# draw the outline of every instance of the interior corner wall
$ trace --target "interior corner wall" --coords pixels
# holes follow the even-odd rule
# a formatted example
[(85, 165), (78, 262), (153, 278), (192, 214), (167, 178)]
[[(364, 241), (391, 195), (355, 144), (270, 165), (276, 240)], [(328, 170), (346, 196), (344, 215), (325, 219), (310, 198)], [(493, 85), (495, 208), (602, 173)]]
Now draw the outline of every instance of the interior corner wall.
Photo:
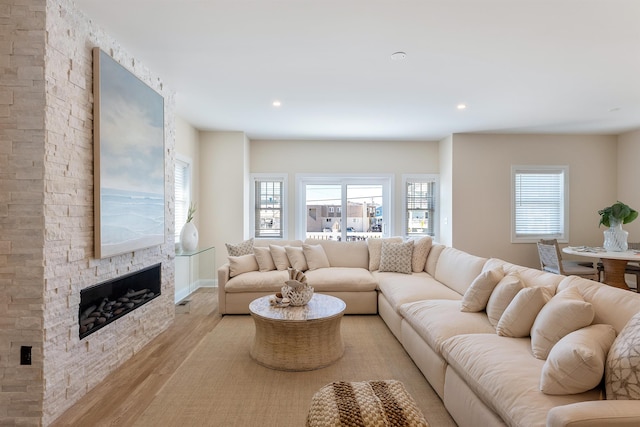
[[(44, 55), (46, 42), (45, 35), (45, 0), (24, 0), (0, 5), (0, 118), (0, 231), (0, 350), (0, 425), (37, 425), (41, 422), (44, 380), (43, 376), (44, 258), (44, 172), (45, 94)], [(32, 365), (20, 365), (21, 346), (31, 347)]]
[(453, 192), (453, 137), (449, 136), (439, 142), (439, 162), (440, 172), (439, 176), (440, 180), (439, 185), (439, 207), (440, 205), (438, 242), (451, 247), (453, 238), (452, 233), (453, 212), (452, 207), (453, 200), (452, 196)]
[(524, 135), (454, 134), (453, 139), (453, 205), (453, 235), (452, 246), (480, 256), (501, 258), (517, 264), (533, 267), (540, 266), (535, 244), (511, 243), (511, 165), (569, 165), (570, 229), (570, 243), (598, 246), (603, 242), (602, 228), (598, 228), (598, 210), (614, 202), (617, 195), (617, 138), (613, 136), (583, 135)]
[[(46, 102), (45, 116), (44, 151), (41, 158), (33, 161), (34, 167), (44, 163), (44, 200), (34, 201), (33, 211), (44, 209), (44, 265), (32, 265), (35, 270), (43, 267), (40, 295), (44, 299), (43, 332), (43, 386), (38, 391), (42, 396), (42, 418), (29, 423), (47, 425), (170, 325), (174, 318), (174, 218), (173, 213), (175, 148), (174, 95), (159, 78), (76, 8), (72, 0), (47, 0), (38, 11), (45, 17), (46, 41), (44, 56), (44, 74), (46, 83), (40, 87)], [(103, 259), (94, 259), (93, 152), (93, 136), (92, 49), (98, 46), (164, 97), (165, 117), (165, 244)], [(78, 326), (80, 291), (85, 288), (161, 262), (161, 296), (83, 339), (79, 339)], [(33, 238), (32, 252), (42, 251), (42, 245)], [(39, 319), (29, 319), (35, 326)], [(29, 72), (36, 74), (36, 69), (28, 68)], [(12, 211), (14, 217), (23, 214)], [(39, 300), (35, 295), (33, 305)]]
[[(618, 192), (617, 199), (625, 203), (634, 209), (640, 211), (640, 191), (639, 187), (640, 179), (640, 169), (637, 164), (640, 159), (640, 130), (636, 130), (618, 135), (617, 154), (617, 168)], [(630, 223), (624, 225), (624, 229), (629, 232), (629, 242), (640, 242), (640, 218)]]
[(247, 217), (248, 213), (247, 178), (249, 173), (247, 169), (248, 157), (248, 140), (243, 132), (221, 132), (201, 131), (200, 136), (200, 155), (201, 153), (199, 208), (200, 214), (199, 235), (201, 246), (215, 246), (216, 258), (216, 267), (220, 266), (227, 261), (227, 251), (224, 243), (240, 242), (245, 239), (245, 224), (248, 224)]

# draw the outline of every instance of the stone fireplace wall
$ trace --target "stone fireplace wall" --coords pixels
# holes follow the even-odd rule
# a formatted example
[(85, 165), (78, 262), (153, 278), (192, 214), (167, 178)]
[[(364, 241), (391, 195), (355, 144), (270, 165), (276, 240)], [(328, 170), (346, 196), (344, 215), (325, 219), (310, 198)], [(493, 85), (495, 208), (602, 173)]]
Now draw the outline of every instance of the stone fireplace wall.
[[(10, 0), (0, 5), (0, 111), (0, 287), (7, 292), (0, 292), (0, 424), (48, 425), (92, 388), (170, 325), (174, 317), (174, 214), (173, 185), (175, 150), (174, 95), (154, 73), (80, 11), (71, 0)], [(93, 191), (93, 136), (92, 49), (95, 45), (100, 47), (165, 98), (165, 244), (101, 260), (94, 258)], [(80, 341), (78, 335), (78, 311), (81, 289), (158, 263), (162, 265), (162, 295)], [(32, 366), (19, 366), (20, 346), (32, 346)]]

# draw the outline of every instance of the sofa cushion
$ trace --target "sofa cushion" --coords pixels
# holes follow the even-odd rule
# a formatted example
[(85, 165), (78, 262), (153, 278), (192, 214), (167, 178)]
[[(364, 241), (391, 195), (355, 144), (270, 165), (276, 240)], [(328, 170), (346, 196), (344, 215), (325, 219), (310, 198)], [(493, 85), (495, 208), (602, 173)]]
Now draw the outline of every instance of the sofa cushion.
[(285, 246), (285, 250), (290, 263), (292, 267), (298, 270), (303, 271), (308, 270), (308, 265), (302, 247)]
[(225, 243), (229, 256), (241, 256), (253, 253), (253, 248), (254, 238), (249, 239), (244, 241), (236, 244)]
[(333, 267), (315, 270), (309, 270), (305, 272), (308, 284), (313, 287), (315, 291), (320, 292), (349, 291), (375, 291), (377, 284), (375, 278), (368, 269), (361, 268), (341, 267)]
[(321, 268), (326, 268), (330, 267), (329, 261), (322, 246), (318, 244), (318, 245), (303, 244), (303, 251), (309, 270), (315, 270)]
[(269, 245), (270, 252), (277, 270), (287, 270), (291, 265), (284, 246), (276, 245)]
[(552, 347), (563, 337), (569, 333), (591, 324), (595, 313), (592, 305), (584, 301), (578, 291), (572, 287), (564, 290), (555, 295), (540, 311), (534, 322), (531, 332), (531, 342), (533, 355), (537, 358), (542, 359), (546, 359)]
[(636, 400), (640, 399), (640, 312), (631, 318), (615, 340), (608, 354), (606, 364), (605, 382), (607, 399), (616, 400)]
[(473, 281), (481, 272), (487, 259), (472, 255), (457, 249), (450, 247), (445, 247), (442, 251), (438, 259), (435, 270), (435, 278), (447, 286), (457, 291), (460, 295), (464, 295), (467, 289)]
[(258, 271), (259, 267), (254, 254), (252, 253), (247, 255), (237, 256), (228, 256), (229, 264), (229, 276), (234, 277), (245, 273), (254, 271)]
[(352, 267), (369, 269), (369, 249), (365, 241), (349, 241), (345, 242), (341, 241), (314, 239), (307, 239), (304, 243), (312, 245), (321, 245), (323, 248), (331, 267)]
[(414, 244), (412, 256), (412, 271), (415, 273), (421, 272), (425, 270), (426, 261), (430, 250), (432, 246), (432, 238), (429, 236), (425, 236), (418, 239), (414, 240)]
[(536, 317), (544, 305), (551, 298), (543, 287), (528, 287), (521, 289), (505, 310), (500, 319), (496, 327), (496, 332), (501, 336), (519, 338), (524, 337), (528, 337)]
[(493, 290), (498, 283), (504, 276), (503, 268), (494, 268), (496, 269), (486, 270), (480, 273), (472, 282), (462, 298), (461, 305), (461, 311), (472, 312), (478, 312), (484, 310)]
[(539, 390), (540, 377), (544, 361), (532, 357), (530, 338), (507, 338), (492, 334), (469, 334), (451, 337), (442, 344), (442, 355), (448, 363), (486, 405), (500, 416), (508, 426), (545, 426), (548, 411), (556, 406), (601, 399), (601, 393), (596, 389), (584, 393), (568, 395), (546, 395)]
[(425, 272), (406, 275), (401, 273), (383, 272), (373, 272), (374, 277), (378, 284), (378, 288), (396, 312), (402, 304), (418, 301), (439, 299), (460, 300), (460, 295), (456, 292), (440, 283)]
[(382, 250), (382, 243), (385, 242), (402, 243), (403, 240), (402, 237), (393, 237), (389, 238), (373, 239), (371, 238), (367, 239), (367, 244), (369, 255), (369, 270), (374, 271), (379, 269), (380, 262)]
[(485, 312), (474, 313), (460, 312), (460, 302), (453, 300), (426, 300), (401, 305), (399, 311), (404, 318), (431, 348), (439, 353), (442, 342), (453, 336), (463, 334), (480, 334), (495, 333), (494, 327), (489, 322)]
[(270, 251), (269, 247), (254, 247), (253, 249), (255, 257), (259, 267), (259, 271), (268, 271), (275, 270), (276, 268), (275, 264), (271, 255), (271, 251)]
[(404, 243), (383, 242), (382, 245), (379, 271), (384, 272), (394, 272), (407, 274), (411, 274), (412, 270), (412, 264), (413, 241), (409, 241)]
[(490, 296), (486, 309), (487, 315), (491, 324), (496, 327), (502, 315), (508, 306), (518, 293), (518, 292), (524, 288), (524, 285), (519, 275), (515, 273), (505, 275), (496, 286)]
[(438, 262), (439, 258), (446, 246), (441, 244), (433, 244), (428, 254), (427, 259), (425, 265), (425, 271), (432, 276), (435, 276), (436, 267)]
[(232, 278), (227, 281), (225, 285), (225, 292), (233, 293), (246, 292), (279, 292), (287, 279), (288, 281), (288, 271), (272, 270), (273, 271), (263, 272), (256, 271), (248, 272)]
[(598, 385), (602, 380), (605, 368), (605, 361), (607, 354), (616, 336), (615, 329), (609, 325), (598, 324), (588, 326), (568, 334), (561, 339), (552, 349), (543, 367), (540, 382), (540, 388), (543, 393), (556, 395), (581, 393), (590, 390)]

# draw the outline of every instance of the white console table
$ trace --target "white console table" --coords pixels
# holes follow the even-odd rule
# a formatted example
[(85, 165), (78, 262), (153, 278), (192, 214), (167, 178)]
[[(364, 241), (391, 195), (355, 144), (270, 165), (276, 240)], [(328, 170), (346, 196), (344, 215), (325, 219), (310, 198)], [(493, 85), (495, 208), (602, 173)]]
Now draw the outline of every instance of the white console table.
[(188, 296), (198, 287), (197, 284), (202, 284), (212, 286), (215, 284), (216, 275), (215, 258), (215, 247), (210, 246), (208, 247), (198, 248), (192, 251), (184, 251), (180, 250), (176, 252), (176, 263), (180, 259), (187, 262), (188, 278), (188, 293), (184, 297)]

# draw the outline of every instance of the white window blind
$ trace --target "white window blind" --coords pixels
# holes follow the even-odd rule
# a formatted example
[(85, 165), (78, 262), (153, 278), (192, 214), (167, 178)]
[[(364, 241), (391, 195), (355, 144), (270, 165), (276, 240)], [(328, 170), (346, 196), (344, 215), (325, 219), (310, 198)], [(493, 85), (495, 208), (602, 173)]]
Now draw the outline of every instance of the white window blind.
[(404, 176), (405, 192), (404, 196), (405, 200), (404, 212), (405, 224), (405, 233), (406, 237), (428, 235), (432, 237), (436, 235), (435, 225), (437, 180), (435, 176)]
[(284, 216), (283, 212), (284, 200), (284, 192), (285, 184), (283, 179), (254, 177), (254, 238), (283, 238), (284, 234)]
[(555, 238), (559, 240), (566, 240), (568, 236), (566, 223), (568, 200), (566, 180), (567, 167), (515, 167), (513, 171), (513, 212), (514, 218), (513, 241), (535, 241), (542, 238)]
[(175, 165), (175, 243), (179, 242), (181, 229), (186, 222), (190, 200), (190, 166), (188, 162), (177, 159)]

